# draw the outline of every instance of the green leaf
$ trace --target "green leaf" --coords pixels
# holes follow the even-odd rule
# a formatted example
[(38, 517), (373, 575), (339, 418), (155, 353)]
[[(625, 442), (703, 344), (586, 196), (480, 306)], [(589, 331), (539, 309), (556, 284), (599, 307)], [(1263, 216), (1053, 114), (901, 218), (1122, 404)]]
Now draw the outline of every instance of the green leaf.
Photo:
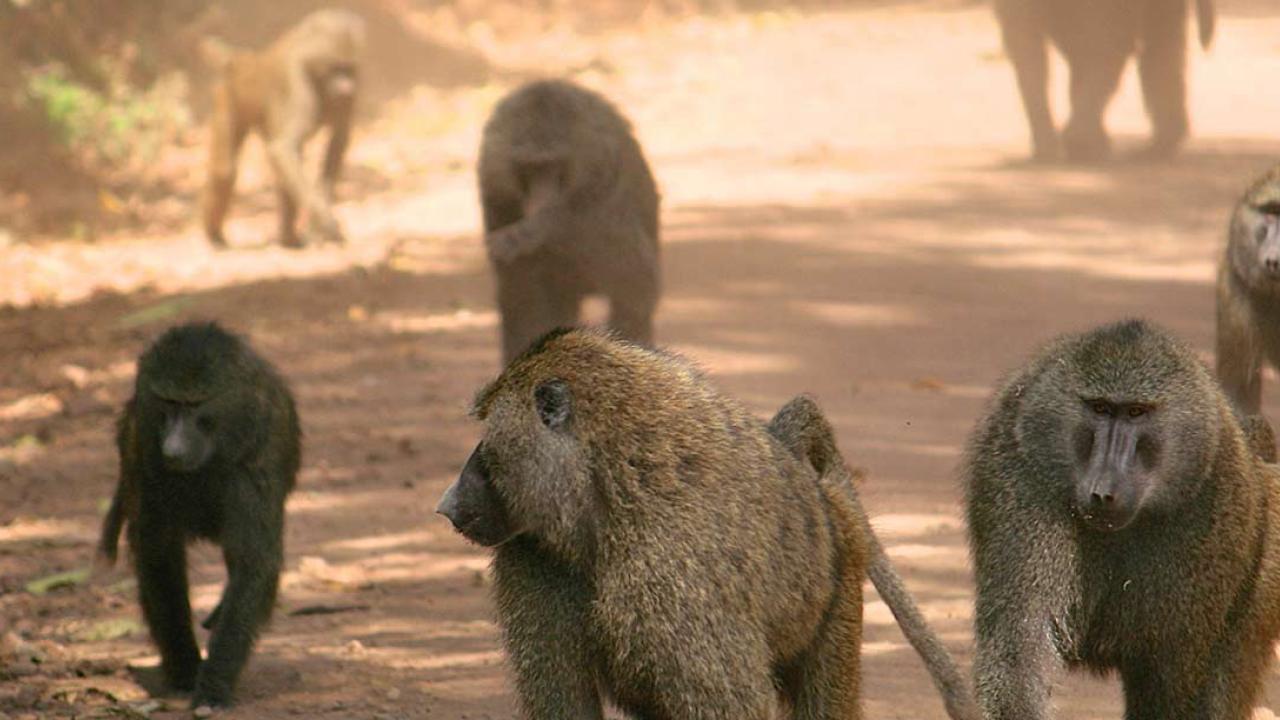
[(129, 329), (172, 318), (188, 307), (194, 304), (194, 299), (190, 297), (175, 297), (151, 305), (124, 316), (115, 323), (119, 329)]
[(28, 592), (35, 595), (43, 595), (56, 589), (84, 584), (91, 574), (88, 567), (54, 574), (27, 583), (25, 587)]

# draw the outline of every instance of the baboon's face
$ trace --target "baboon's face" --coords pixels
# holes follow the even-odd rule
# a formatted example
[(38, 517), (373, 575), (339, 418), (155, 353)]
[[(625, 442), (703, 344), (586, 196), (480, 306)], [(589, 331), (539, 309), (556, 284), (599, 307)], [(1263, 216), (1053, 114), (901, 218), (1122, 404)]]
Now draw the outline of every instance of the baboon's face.
[(1237, 220), (1237, 252), (1244, 257), (1237, 257), (1237, 267), (1241, 266), (1247, 281), (1255, 283), (1280, 283), (1280, 203), (1272, 203), (1260, 206), (1241, 206)]
[(457, 480), (447, 489), (437, 508), (465, 537), (483, 546), (497, 546), (520, 534), (531, 532), (556, 545), (571, 534), (581, 519), (582, 488), (585, 484), (577, 441), (572, 432), (573, 400), (569, 385), (561, 379), (549, 379), (529, 388), (508, 388), (488, 397), (477, 413), (486, 426), (485, 437), (475, 448)]
[(1200, 499), (1203, 483), (1214, 481), (1212, 472), (1219, 456), (1218, 444), (1228, 433), (1229, 414), (1214, 379), (1191, 351), (1165, 333), (1142, 321), (1127, 321), (1078, 336), (1059, 348), (1017, 397), (1018, 407), (1015, 431), (1026, 473), (1022, 476), (1039, 499), (1074, 517), (1085, 529), (1097, 532), (1119, 532), (1148, 517), (1167, 516)]
[(215, 436), (216, 426), (212, 405), (207, 401), (194, 401), (161, 397), (157, 395), (152, 398), (152, 410), (158, 433), (156, 440), (159, 444), (160, 456), (165, 469), (177, 473), (193, 473), (204, 467), (213, 456), (216, 448)]
[(1162, 447), (1160, 408), (1152, 404), (1095, 397), (1082, 398), (1072, 439), (1075, 464), (1075, 510), (1079, 518), (1091, 529), (1107, 532), (1117, 531), (1128, 527), (1137, 516), (1159, 481), (1158, 473), (1161, 469)]
[(339, 59), (327, 59), (310, 63), (309, 71), (319, 93), (326, 102), (348, 102), (355, 97), (358, 85), (358, 66), (353, 60)]

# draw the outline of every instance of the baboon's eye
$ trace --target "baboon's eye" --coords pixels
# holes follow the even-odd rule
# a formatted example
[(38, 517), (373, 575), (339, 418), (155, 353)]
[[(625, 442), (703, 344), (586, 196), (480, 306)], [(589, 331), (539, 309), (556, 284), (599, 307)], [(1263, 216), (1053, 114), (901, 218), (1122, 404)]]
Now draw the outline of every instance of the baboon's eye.
[(556, 429), (564, 426), (570, 417), (571, 409), (571, 393), (568, 385), (562, 380), (554, 379), (545, 382), (538, 386), (534, 392), (536, 408), (540, 419), (547, 428)]
[(1136, 418), (1144, 416), (1148, 411), (1145, 407), (1138, 405), (1129, 406), (1127, 413), (1130, 418)]
[(1111, 406), (1107, 403), (1103, 401), (1093, 401), (1090, 406), (1093, 412), (1100, 415), (1110, 416), (1112, 412)]

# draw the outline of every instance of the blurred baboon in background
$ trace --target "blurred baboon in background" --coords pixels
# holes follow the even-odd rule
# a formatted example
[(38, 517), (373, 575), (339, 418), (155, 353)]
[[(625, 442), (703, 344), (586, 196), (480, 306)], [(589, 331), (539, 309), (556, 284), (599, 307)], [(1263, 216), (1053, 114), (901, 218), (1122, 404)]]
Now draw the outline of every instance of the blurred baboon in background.
[(1217, 288), (1216, 364), (1218, 376), (1228, 397), (1244, 417), (1260, 413), (1262, 394), (1262, 371), (1264, 363), (1280, 367), (1280, 164), (1256, 180), (1238, 201), (1231, 216), (1225, 249), (1219, 265)]
[[(1054, 161), (1063, 153), (1069, 161), (1092, 161), (1102, 159), (1110, 153), (1110, 142), (1103, 124), (1104, 111), (1116, 90), (1128, 58), (1136, 53), (1145, 104), (1152, 124), (1152, 138), (1145, 153), (1153, 158), (1173, 155), (1185, 139), (1189, 127), (1185, 87), (1187, 0), (995, 0), (995, 11), (1001, 27), (1005, 50), (1013, 65), (1032, 137), (1033, 156), (1036, 161)], [(1070, 68), (1070, 116), (1059, 140), (1049, 105), (1047, 44), (1057, 46)], [(1194, 0), (1201, 46), (1208, 47), (1215, 29), (1215, 11), (1211, 0)]]
[[(293, 248), (315, 239), (342, 242), (344, 238), (331, 210), (335, 188), (348, 144), (358, 84), (359, 57), (364, 43), (364, 22), (359, 16), (342, 10), (320, 10), (309, 15), (264, 51), (235, 50), (212, 40), (205, 42), (205, 53), (221, 75), (214, 92), (207, 185), (203, 196), (203, 219), (206, 236), (215, 246), (226, 247), (223, 225), (233, 193), (240, 149), (247, 134), (254, 130), (262, 136), (275, 177), (280, 205), (279, 242)], [(322, 171), (320, 192), (303, 176), (302, 145), (321, 127), (328, 127), (330, 134)], [(300, 212), (306, 223), (306, 234), (300, 235), (295, 225)]]
[(609, 298), (609, 325), (627, 339), (647, 345), (653, 341), (652, 320), (659, 294), (658, 192), (647, 162), (627, 120), (601, 95), (566, 81), (536, 81), (517, 89), (499, 103), (484, 129), (478, 172), (488, 253), (496, 275), (498, 303), (502, 318), (502, 348), (504, 364), (549, 330), (578, 323), (581, 299), (595, 293)]

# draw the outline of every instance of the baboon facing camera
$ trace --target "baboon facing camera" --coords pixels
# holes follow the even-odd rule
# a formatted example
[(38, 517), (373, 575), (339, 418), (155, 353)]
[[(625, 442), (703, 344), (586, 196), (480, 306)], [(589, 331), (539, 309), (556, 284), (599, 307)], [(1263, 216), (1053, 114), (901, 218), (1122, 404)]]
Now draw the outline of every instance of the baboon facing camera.
[(1253, 428), (1248, 438), (1216, 382), (1192, 351), (1163, 331), (1141, 321), (1129, 321), (1058, 339), (1003, 382), (970, 441), (966, 467), (968, 524), (977, 585), (975, 683), (979, 700), (989, 720), (1044, 720), (1049, 717), (1051, 670), (1058, 664), (1099, 673), (1117, 672), (1124, 688), (1126, 720), (1249, 719), (1280, 628), (1280, 474), (1262, 458), (1269, 429)]
[[(343, 235), (333, 214), (334, 186), (340, 173), (349, 140), (358, 84), (359, 57), (364, 43), (364, 21), (357, 15), (343, 10), (321, 10), (312, 13), (263, 51), (236, 50), (211, 41), (206, 48), (220, 75), (213, 96), (208, 177), (202, 201), (204, 232), (215, 247), (226, 247), (223, 225), (233, 194), (241, 145), (251, 130), (262, 136), (275, 178), (280, 206), (279, 241), (286, 247), (299, 247), (314, 239), (343, 242)], [(302, 145), (321, 127), (330, 131), (318, 192), (303, 175)], [(300, 213), (307, 224), (305, 234), (299, 234), (296, 225)]]
[[(173, 689), (194, 690), (193, 707), (230, 705), (234, 689), (260, 629), (272, 613), (283, 559), (284, 502), (294, 485), (300, 458), (300, 430), (292, 396), (280, 376), (243, 341), (211, 323), (177, 326), (160, 337), (140, 358), (134, 393), (120, 417), (117, 436), (120, 465), (119, 484), (102, 530), (98, 553), (108, 564), (116, 559), (118, 534), (125, 522), (144, 616), (161, 656), (164, 676)], [(211, 629), (207, 659), (202, 660), (193, 630), (186, 569), (186, 544), (203, 539), (221, 545), (229, 576), (221, 600), (204, 625)]]

